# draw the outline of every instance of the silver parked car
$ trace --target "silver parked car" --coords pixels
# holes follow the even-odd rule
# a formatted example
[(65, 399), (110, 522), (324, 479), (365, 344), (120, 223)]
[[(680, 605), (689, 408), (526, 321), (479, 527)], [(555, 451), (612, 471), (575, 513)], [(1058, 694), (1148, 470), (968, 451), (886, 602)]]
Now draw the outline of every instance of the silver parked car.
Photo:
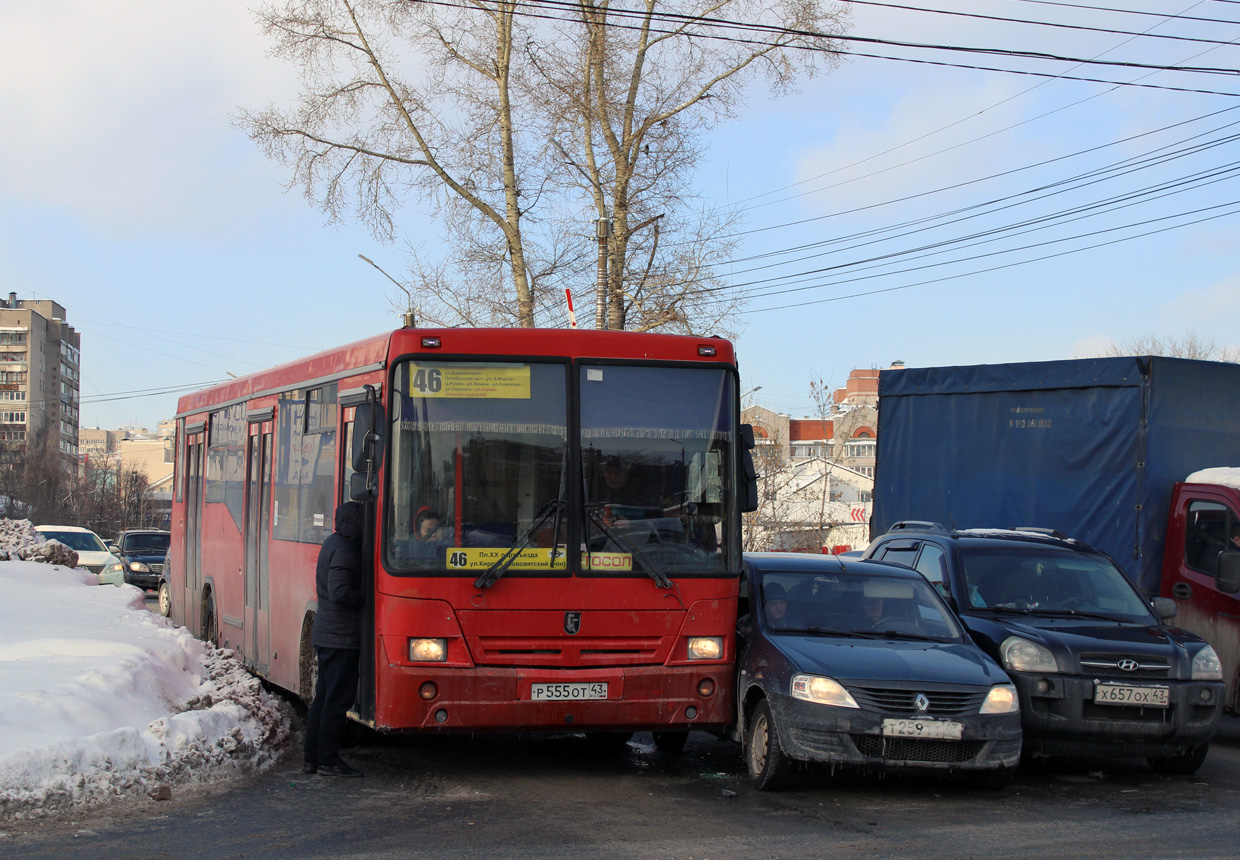
[(79, 565), (97, 575), (101, 584), (124, 585), (125, 568), (121, 559), (109, 551), (105, 543), (95, 532), (83, 527), (55, 525), (41, 525), (34, 528), (47, 539), (55, 540), (73, 549), (78, 553)]

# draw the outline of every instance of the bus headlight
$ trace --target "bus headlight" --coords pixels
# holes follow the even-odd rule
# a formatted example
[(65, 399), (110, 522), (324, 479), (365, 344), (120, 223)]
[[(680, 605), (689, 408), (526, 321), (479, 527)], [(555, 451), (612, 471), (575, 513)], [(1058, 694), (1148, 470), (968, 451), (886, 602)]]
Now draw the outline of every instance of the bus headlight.
[(1019, 704), (1017, 692), (1014, 686), (1009, 684), (1004, 684), (991, 687), (979, 711), (980, 714), (1007, 714), (1019, 712)]
[(791, 687), (791, 697), (812, 702), (846, 708), (859, 708), (858, 704), (844, 687), (833, 679), (823, 676), (797, 675), (792, 678)]
[(417, 638), (408, 640), (409, 661), (414, 662), (445, 662), (447, 657), (446, 639)]
[(693, 660), (717, 660), (723, 657), (723, 637), (691, 637), (688, 641), (688, 659)]

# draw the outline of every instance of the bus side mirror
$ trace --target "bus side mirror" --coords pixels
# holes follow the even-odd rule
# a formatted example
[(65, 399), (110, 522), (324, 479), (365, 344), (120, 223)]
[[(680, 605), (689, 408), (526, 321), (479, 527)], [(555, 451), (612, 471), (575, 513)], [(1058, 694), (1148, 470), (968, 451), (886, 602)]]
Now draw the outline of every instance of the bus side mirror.
[(752, 512), (757, 510), (759, 506), (757, 475), (751, 451), (756, 447), (752, 425), (742, 423), (739, 427), (739, 435), (743, 446), (742, 455), (742, 480), (740, 488), (740, 507), (742, 512)]
[(364, 472), (354, 472), (350, 477), (349, 498), (354, 501), (365, 501), (377, 498), (378, 494), (376, 481), (368, 485), (368, 475)]
[(1240, 551), (1225, 551), (1219, 555), (1218, 559), (1216, 579), (1218, 589), (1222, 592), (1232, 594), (1240, 592)]
[(358, 406), (354, 417), (352, 447), (353, 470), (364, 475), (368, 472), (377, 473), (383, 461), (385, 420), (383, 406), (373, 401)]

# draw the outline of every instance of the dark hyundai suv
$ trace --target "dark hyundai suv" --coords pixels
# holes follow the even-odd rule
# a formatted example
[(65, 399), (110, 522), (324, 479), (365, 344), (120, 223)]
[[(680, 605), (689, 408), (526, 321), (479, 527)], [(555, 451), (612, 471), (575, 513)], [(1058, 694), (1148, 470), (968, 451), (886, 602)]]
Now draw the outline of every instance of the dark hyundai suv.
[(158, 589), (164, 564), (164, 557), (170, 547), (171, 532), (160, 530), (126, 530), (119, 534), (115, 543), (115, 554), (121, 557), (125, 567), (125, 582), (146, 590)]
[(1162, 597), (1148, 603), (1106, 554), (1057, 532), (1035, 529), (948, 530), (936, 523), (902, 522), (872, 542), (865, 556), (915, 567), (944, 594), (974, 640), (1003, 666), (1019, 690), (1026, 754), (1088, 754), (1145, 757), (1156, 771), (1187, 774), (1195, 772), (1205, 760), (1223, 705), (1222, 671), (1216, 652), (1202, 638), (1162, 623), (1175, 614), (1174, 603)]

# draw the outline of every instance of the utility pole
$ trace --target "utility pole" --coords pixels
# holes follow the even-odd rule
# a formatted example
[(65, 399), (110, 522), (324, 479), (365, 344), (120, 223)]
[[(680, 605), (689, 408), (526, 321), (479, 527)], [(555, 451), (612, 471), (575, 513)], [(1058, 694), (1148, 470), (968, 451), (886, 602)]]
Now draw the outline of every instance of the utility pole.
[(611, 219), (603, 217), (596, 220), (596, 237), (598, 241), (598, 257), (596, 299), (596, 329), (603, 330), (608, 328), (607, 275), (607, 247), (612, 225)]

